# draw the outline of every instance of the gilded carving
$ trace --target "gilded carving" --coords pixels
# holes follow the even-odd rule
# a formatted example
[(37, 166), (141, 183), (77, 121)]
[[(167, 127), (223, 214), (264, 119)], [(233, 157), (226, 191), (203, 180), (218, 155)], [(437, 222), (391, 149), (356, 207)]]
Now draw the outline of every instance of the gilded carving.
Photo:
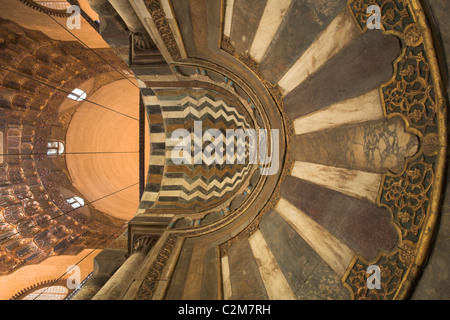
[[(384, 176), (378, 199), (378, 205), (386, 207), (392, 214), (392, 220), (400, 235), (399, 245), (388, 255), (382, 255), (373, 261), (365, 261), (360, 257), (356, 258), (343, 277), (344, 284), (349, 288), (355, 299), (406, 299), (411, 292), (412, 282), (418, 275), (417, 271), (424, 263), (429, 246), (438, 211), (443, 171), (444, 146), (440, 143), (445, 137), (445, 127), (442, 104), (442, 88), (432, 41), (420, 3), (415, 0), (404, 1), (398, 0), (349, 0), (349, 7), (361, 28), (367, 32), (366, 24), (369, 14), (365, 13), (369, 5), (377, 5), (381, 8), (383, 29), (387, 33), (397, 35), (404, 43), (403, 52), (394, 65), (395, 74), (389, 83), (381, 86), (380, 91), (386, 116), (390, 118), (394, 116), (401, 116), (408, 125), (408, 130), (420, 137), (421, 147), (418, 153), (408, 160), (403, 172), (397, 176), (389, 172)], [(382, 288), (378, 290), (368, 290), (366, 283), (368, 275), (366, 270), (371, 263), (380, 267)]]
[(430, 69), (423, 46), (417, 47), (407, 47), (405, 56), (398, 62), (397, 67), (398, 71), (394, 81), (382, 88), (386, 111), (387, 115), (396, 114), (402, 114), (408, 121), (411, 126), (419, 130), (424, 134), (435, 130), (436, 123), (437, 105), (435, 99), (434, 89), (430, 75)]
[(400, 177), (386, 176), (382, 188), (380, 199), (380, 204), (390, 208), (393, 214), (394, 222), (399, 229), (403, 239), (410, 239), (416, 242), (425, 222), (432, 185), (434, 178), (433, 164), (426, 162), (425, 157), (422, 157), (410, 163), (404, 173)]
[(367, 12), (367, 8), (372, 5), (376, 5), (380, 7), (382, 16), (381, 21), (384, 30), (389, 31), (403, 30), (409, 23), (414, 22), (407, 6), (403, 0), (349, 0), (349, 5), (352, 12), (361, 28), (362, 29), (367, 29), (367, 24), (369, 17), (373, 14)]
[(367, 272), (368, 263), (360, 259), (355, 260), (353, 266), (349, 271), (346, 284), (351, 290), (356, 298), (360, 300), (389, 300), (394, 298), (403, 276), (405, 272), (405, 266), (399, 258), (399, 253), (389, 257), (383, 256), (378, 260), (377, 265), (380, 267), (381, 273), (380, 289), (369, 289), (367, 283), (369, 275)]
[(408, 46), (413, 46), (413, 47), (417, 46), (422, 42), (422, 38), (419, 27), (416, 23), (415, 23), (408, 25), (405, 29), (404, 33), (405, 37), (404, 36), (405, 41)]
[(125, 240), (121, 240), (123, 239), (118, 238), (109, 243), (105, 248), (112, 249), (124, 250), (128, 250), (128, 242)]
[(146, 0), (145, 4), (149, 11), (153, 19), (157, 29), (169, 53), (174, 61), (178, 61), (182, 60), (181, 54), (169, 24), (166, 19), (164, 11), (162, 8), (159, 0)]
[(170, 234), (166, 240), (162, 248), (159, 252), (155, 260), (146, 275), (144, 280), (141, 285), (136, 295), (136, 300), (151, 300), (156, 289), (161, 275), (174, 248), (178, 237), (174, 234)]
[(425, 155), (430, 156), (435, 156), (438, 154), (439, 144), (439, 138), (438, 134), (434, 133), (430, 133), (423, 137), (422, 142), (422, 149)]

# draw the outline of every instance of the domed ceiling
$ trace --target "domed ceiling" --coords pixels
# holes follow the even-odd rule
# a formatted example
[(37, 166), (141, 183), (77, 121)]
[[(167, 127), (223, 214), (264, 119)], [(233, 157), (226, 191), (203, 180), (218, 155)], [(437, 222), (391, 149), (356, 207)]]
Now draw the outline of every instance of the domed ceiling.
[[(88, 255), (95, 249), (111, 241), (123, 231), (127, 221), (133, 216), (139, 204), (139, 125), (138, 112), (139, 90), (133, 82), (114, 70), (128, 68), (108, 49), (99, 52), (105, 57), (109, 57), (110, 62), (100, 61), (98, 55), (75, 42), (53, 40), (41, 32), (24, 28), (15, 22), (0, 19), (0, 68), (1, 82), (0, 91), (2, 147), (1, 177), (0, 254), (0, 271), (2, 275), (11, 275), (20, 268), (42, 263), (51, 256), (67, 255), (75, 257), (89, 247)], [(76, 87), (88, 95), (78, 101), (69, 100), (68, 96)], [(64, 147), (51, 155), (49, 145), (57, 142)], [(117, 94), (116, 98), (105, 99), (104, 91)], [(74, 125), (84, 128), (74, 135), (70, 129)], [(72, 201), (76, 197), (82, 202), (80, 207), (73, 206)], [(103, 174), (92, 181), (93, 171)], [(47, 281), (52, 279), (39, 278), (35, 281)], [(130, 168), (128, 172), (122, 172), (122, 168)], [(76, 263), (69, 258), (63, 261)], [(124, 131), (118, 131), (116, 127), (122, 127)], [(23, 274), (28, 278), (28, 269)], [(1, 285), (7, 291), (8, 285)], [(67, 268), (58, 272), (64, 273)]]
[[(112, 109), (116, 112), (100, 107), (95, 107), (87, 101), (78, 107), (72, 118), (68, 127), (66, 139), (66, 164), (74, 186), (94, 207), (110, 216), (126, 221), (132, 219), (139, 204), (139, 123), (138, 118), (139, 90), (124, 78), (101, 87), (89, 96), (90, 100)], [(111, 195), (106, 198), (102, 199), (105, 195)]]

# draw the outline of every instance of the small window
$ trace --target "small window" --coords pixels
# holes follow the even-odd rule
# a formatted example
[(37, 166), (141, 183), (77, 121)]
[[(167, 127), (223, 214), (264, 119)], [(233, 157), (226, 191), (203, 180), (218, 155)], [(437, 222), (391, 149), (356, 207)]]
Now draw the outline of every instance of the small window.
[(64, 145), (62, 142), (56, 141), (49, 141), (47, 145), (47, 155), (52, 156), (56, 156), (60, 155), (64, 153)]
[(66, 199), (69, 204), (75, 209), (79, 208), (84, 206), (84, 200), (82, 198), (78, 197), (72, 197), (67, 199)]
[(81, 101), (85, 99), (87, 95), (85, 94), (87, 93), (82, 90), (77, 88), (75, 88), (67, 97), (78, 102)]

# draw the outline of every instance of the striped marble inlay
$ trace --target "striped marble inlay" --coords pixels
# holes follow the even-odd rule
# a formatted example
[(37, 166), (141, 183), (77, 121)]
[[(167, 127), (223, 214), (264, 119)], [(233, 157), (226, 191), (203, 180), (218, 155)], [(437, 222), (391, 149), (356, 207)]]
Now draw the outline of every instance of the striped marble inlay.
[(380, 251), (388, 252), (397, 244), (398, 234), (395, 228), (391, 222), (390, 213), (384, 208), (379, 207), (375, 204), (343, 194), (323, 186), (290, 176), (287, 176), (283, 182), (280, 191), (280, 196), (287, 200), (298, 209), (315, 221), (353, 250), (361, 254), (368, 259), (372, 259), (376, 257)]
[(343, 101), (326, 108), (294, 120), (293, 123), (295, 131), (295, 134), (300, 135), (305, 133), (312, 132), (334, 127), (345, 124), (362, 122), (367, 121), (381, 119), (384, 117), (382, 105), (378, 89), (375, 89), (361, 96)]
[(254, 39), (249, 53), (256, 61), (260, 62), (264, 56), (276, 33), (288, 9), (291, 4), (292, 0), (268, 0), (263, 15), (261, 19)]
[(249, 240), (250, 246), (259, 269), (260, 274), (262, 278), (268, 295), (271, 300), (295, 300), (296, 297), (283, 274), (261, 232), (257, 230)]
[(375, 173), (384, 173), (388, 171), (399, 173), (403, 170), (406, 159), (416, 154), (419, 144), (417, 136), (406, 131), (405, 123), (400, 117), (393, 117), (389, 119), (382, 119), (352, 124), (343, 125), (318, 131), (309, 132), (294, 137), (292, 141), (292, 155), (296, 161), (300, 161), (325, 165), (335, 167), (348, 168)]
[(360, 36), (361, 32), (346, 8), (343, 12), (336, 17), (330, 24), (316, 39), (284, 76), (280, 80), (278, 84), (282, 89), (283, 93), (286, 95), (306, 79), (310, 75), (320, 68), (328, 60), (353, 40)]
[(189, 269), (186, 280), (182, 299), (184, 300), (195, 299), (199, 297), (201, 292), (201, 286), (197, 284), (202, 282), (205, 255), (206, 251), (206, 246), (202, 244), (193, 247), (192, 257), (190, 263)]
[(225, 256), (221, 258), (221, 268), (222, 276), (223, 292), (223, 296), (224, 300), (231, 300), (232, 298), (232, 293), (230, 277), (230, 272), (229, 265), (228, 256)]
[(331, 189), (354, 197), (366, 200), (372, 203), (375, 203), (378, 195), (378, 191), (380, 187), (382, 178), (382, 174), (377, 174), (351, 169), (347, 169), (328, 166), (305, 162), (295, 161), (291, 175), (298, 178), (317, 184), (324, 186)]
[(158, 99), (152, 89), (144, 88), (141, 91), (142, 98), (146, 111), (149, 124), (150, 135), (149, 133), (150, 148), (149, 167), (147, 175), (146, 184), (137, 213), (143, 213), (148, 209), (152, 208), (158, 197), (163, 177), (163, 173), (165, 164), (165, 132), (162, 114)]
[[(238, 189), (250, 171), (252, 167), (246, 159), (248, 155), (248, 139), (244, 141), (232, 139), (226, 139), (226, 130), (231, 129), (235, 130), (239, 129), (246, 130), (251, 128), (249, 121), (230, 101), (219, 95), (205, 89), (156, 89), (163, 118), (166, 138), (164, 154), (166, 159), (163, 177), (160, 188), (156, 208), (172, 208), (179, 207), (183, 208), (205, 206), (222, 201)], [(174, 149), (179, 143), (179, 139), (172, 139), (174, 132), (181, 129), (190, 135), (187, 139), (187, 152), (179, 152), (179, 148)], [(224, 139), (216, 139), (210, 140), (206, 135), (207, 129), (216, 129), (223, 135)], [(216, 157), (205, 157), (205, 151), (221, 151), (223, 156), (218, 155), (219, 163), (213, 162)], [(237, 152), (232, 153), (227, 146), (242, 147), (246, 151), (244, 157), (238, 156)], [(233, 163), (226, 163), (226, 159), (233, 159)], [(197, 137), (196, 133), (201, 133), (203, 136)], [(183, 164), (179, 162), (186, 160)]]
[(337, 275), (342, 276), (351, 262), (355, 254), (352, 250), (317, 223), (282, 197), (274, 209), (291, 225), (291, 226), (311, 247), (330, 267)]
[(223, 32), (225, 36), (230, 37), (231, 31), (232, 20), (234, 5), (234, 1), (236, 0), (226, 0), (225, 14), (224, 23), (224, 30)]

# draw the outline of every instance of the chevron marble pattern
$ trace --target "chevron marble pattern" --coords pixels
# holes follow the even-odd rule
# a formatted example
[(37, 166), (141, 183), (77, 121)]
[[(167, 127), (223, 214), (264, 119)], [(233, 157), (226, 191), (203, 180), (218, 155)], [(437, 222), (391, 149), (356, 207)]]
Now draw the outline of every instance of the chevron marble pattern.
[[(150, 132), (151, 158), (146, 187), (139, 210), (144, 211), (151, 208), (183, 208), (208, 207), (225, 201), (241, 187), (251, 169), (252, 165), (249, 160), (249, 147), (250, 139), (240, 139), (226, 135), (227, 129), (247, 131), (254, 128), (248, 118), (227, 98), (209, 89), (155, 89), (153, 95), (144, 96), (149, 123)], [(190, 155), (185, 158), (187, 163), (176, 164), (172, 158), (172, 152), (179, 142), (171, 140), (175, 131), (180, 129), (189, 131), (191, 140)], [(223, 135), (221, 139), (209, 139), (207, 133), (208, 129), (215, 129)], [(202, 137), (196, 137), (196, 129), (201, 128)], [(221, 154), (217, 155), (218, 162), (214, 161), (216, 150), (220, 150)], [(212, 157), (206, 157), (207, 152)]]

